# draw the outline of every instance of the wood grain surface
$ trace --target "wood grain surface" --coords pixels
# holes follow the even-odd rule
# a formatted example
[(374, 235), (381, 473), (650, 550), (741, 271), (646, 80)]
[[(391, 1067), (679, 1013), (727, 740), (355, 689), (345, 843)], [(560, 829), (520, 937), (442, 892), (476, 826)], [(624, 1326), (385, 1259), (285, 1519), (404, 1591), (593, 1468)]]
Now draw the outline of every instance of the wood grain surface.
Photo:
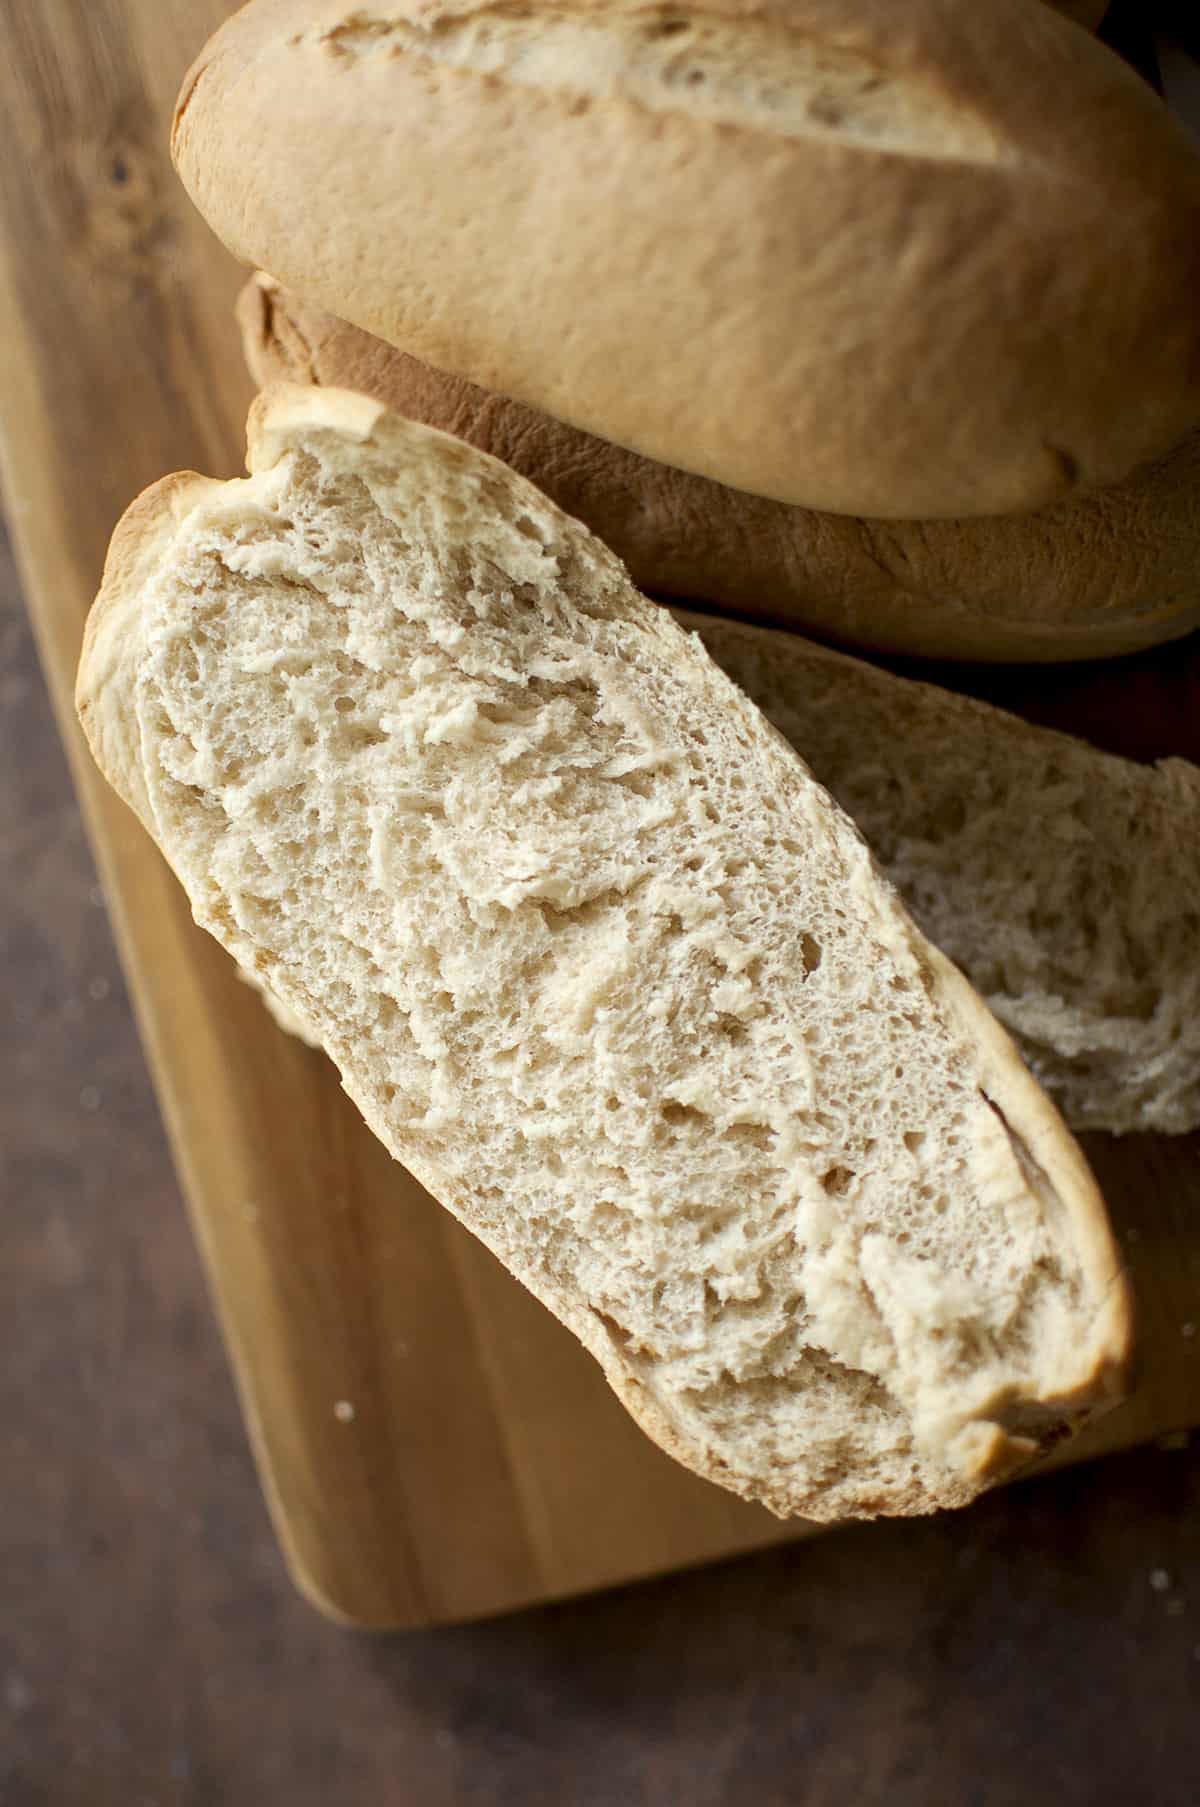
[[(7, 499), (39, 647), (101, 871), (135, 1005), (277, 1531), (298, 1585), (329, 1613), (362, 1625), (414, 1625), (469, 1617), (757, 1547), (800, 1534), (684, 1473), (637, 1433), (576, 1344), (384, 1155), (342, 1094), (330, 1064), (277, 1032), (217, 947), (192, 925), (181, 893), (137, 825), (84, 758), (69, 703), (80, 634), (113, 523), (136, 489), (172, 468), (234, 473), (248, 389), (229, 312), (240, 275), (210, 239), (171, 177), (163, 146), (179, 73), (228, 7), (219, 0), (103, 0), (49, 9), (38, 0), (7, 0), (0, 12), (0, 72), (10, 153), (0, 159), (0, 414)], [(1200, 1319), (1200, 1160), (1196, 1141), (1090, 1139), (1087, 1146), (1128, 1248), (1142, 1317), (1142, 1381), (1133, 1399), (1070, 1452), (1092, 1454), (1200, 1420), (1200, 1369), (1187, 1328)], [(1142, 752), (1200, 751), (1193, 710), (1168, 700), (1195, 695), (1191, 648), (1095, 677), (1038, 678), (1033, 706), (1046, 715), (1090, 697), (1105, 739), (1116, 696), (1134, 696)]]

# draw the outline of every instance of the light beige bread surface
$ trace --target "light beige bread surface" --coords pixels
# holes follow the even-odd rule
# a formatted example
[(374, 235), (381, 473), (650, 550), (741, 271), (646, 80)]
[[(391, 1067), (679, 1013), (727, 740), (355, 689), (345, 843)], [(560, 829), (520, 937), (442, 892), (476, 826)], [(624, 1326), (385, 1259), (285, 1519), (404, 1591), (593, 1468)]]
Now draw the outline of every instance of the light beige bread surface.
[(901, 678), (782, 632), (680, 612), (680, 622), (698, 632), (712, 656), (781, 731), (859, 827), (925, 934), (958, 965), (1014, 1037), (1030, 1065), (1075, 1130), (1186, 1132), (1200, 1124), (1200, 769), (1181, 758), (1143, 766), (935, 686)]
[(429, 361), (660, 460), (778, 500), (860, 515), (918, 517), (1018, 511), (1111, 481), (1165, 450), (1200, 418), (1200, 157), (1150, 89), (1108, 50), (1036, 0), (715, 0), (706, 9), (600, 0), (550, 5), (417, 0), (375, 9), (335, 0), (253, 0), (210, 41), (182, 88), (173, 136), (176, 165), (200, 210), (233, 251), (329, 309)]
[(665, 612), (641, 598), (603, 545), (498, 462), (344, 391), (280, 390), (255, 405), (247, 482), (171, 477), (137, 501), (118, 530), (84, 647), (77, 701), (96, 759), (164, 848), (204, 925), (322, 1039), (365, 1117), (391, 1150), (581, 1338), (636, 1418), (698, 1472), (780, 1511), (826, 1518), (961, 1504), (1114, 1398), (1130, 1342), (1129, 1300), (1101, 1202), (1077, 1148), (990, 1013), (910, 921), (855, 830), (772, 728)]
[[(1072, 737), (1037, 727), (981, 702), (904, 679), (778, 631), (677, 611), (681, 625), (698, 633), (712, 657), (783, 734), (856, 823), (928, 938), (954, 961), (1012, 1035), (1027, 1062), (1075, 1130), (1183, 1134), (1200, 1127), (1200, 771), (1180, 758), (1149, 766), (1107, 755)], [(312, 1041), (312, 1033), (267, 993), (267, 1004), (283, 1028)]]
[(1073, 497), (1026, 516), (895, 523), (819, 513), (736, 491), (609, 444), (525, 405), (439, 371), (310, 304), (261, 273), (247, 285), (237, 305), (246, 358), (259, 383), (287, 380), (361, 389), (410, 417), (454, 433), (511, 464), (599, 534), (625, 561), (639, 587), (657, 595), (700, 599), (868, 648), (936, 657), (1048, 660), (1109, 656), (1183, 634), (1200, 618), (1200, 431), (1119, 485)]

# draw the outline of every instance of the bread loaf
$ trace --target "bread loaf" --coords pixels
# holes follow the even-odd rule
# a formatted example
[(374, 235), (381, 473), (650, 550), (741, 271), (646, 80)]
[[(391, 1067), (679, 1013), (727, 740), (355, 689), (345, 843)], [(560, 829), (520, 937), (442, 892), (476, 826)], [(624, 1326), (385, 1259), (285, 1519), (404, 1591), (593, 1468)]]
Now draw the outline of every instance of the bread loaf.
[(1129, 1347), (1129, 1301), (1100, 1200), (1078, 1150), (992, 1016), (911, 922), (850, 823), (774, 730), (667, 613), (640, 597), (604, 546), (499, 462), (345, 391), (277, 390), (253, 411), (248, 481), (171, 477), (136, 502), (117, 532), (83, 649), (77, 701), (96, 760), (164, 848), (203, 924), (321, 1038), (368, 1122), (390, 1149), (576, 1333), (649, 1433), (698, 1472), (775, 1509), (825, 1518), (959, 1505), (1113, 1399)]
[(427, 365), (330, 315), (259, 274), (244, 289), (238, 308), (246, 357), (259, 383), (287, 380), (361, 389), (410, 417), (452, 432), (509, 463), (599, 534), (627, 564), (638, 586), (658, 596), (700, 599), (869, 649), (946, 658), (1054, 660), (1108, 656), (1183, 634), (1200, 620), (1200, 431), (1118, 486), (1074, 497), (1027, 516), (899, 523), (823, 514), (752, 496), (640, 457)]
[(185, 81), (174, 126), (174, 158), (197, 206), (234, 252), (340, 315), (428, 361), (656, 459), (780, 501), (859, 515), (919, 518), (1035, 509), (1089, 485), (1112, 483), (1167, 449), (1200, 419), (1200, 156), (1151, 90), (1111, 52), (1037, 0), (715, 0), (705, 9), (622, 0), (546, 5), (424, 0), (364, 8), (341, 0), (251, 0), (212, 40)]

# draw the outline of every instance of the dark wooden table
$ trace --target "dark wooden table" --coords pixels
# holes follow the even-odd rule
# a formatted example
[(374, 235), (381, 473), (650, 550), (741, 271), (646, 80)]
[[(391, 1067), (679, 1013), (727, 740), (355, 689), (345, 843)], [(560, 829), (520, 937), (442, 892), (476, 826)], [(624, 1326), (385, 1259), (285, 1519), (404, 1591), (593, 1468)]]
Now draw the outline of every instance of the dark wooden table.
[(1193, 1807), (1200, 1798), (1200, 1446), (1144, 1450), (1020, 1487), (938, 1521), (861, 1528), (696, 1573), (474, 1627), (373, 1638), (332, 1630), (293, 1594), (271, 1534), (182, 1208), (10, 565), (0, 566), (0, 938), (4, 979), (0, 1101), (0, 1800), (4, 1807), (427, 1807), (775, 1804), (809, 1807)]

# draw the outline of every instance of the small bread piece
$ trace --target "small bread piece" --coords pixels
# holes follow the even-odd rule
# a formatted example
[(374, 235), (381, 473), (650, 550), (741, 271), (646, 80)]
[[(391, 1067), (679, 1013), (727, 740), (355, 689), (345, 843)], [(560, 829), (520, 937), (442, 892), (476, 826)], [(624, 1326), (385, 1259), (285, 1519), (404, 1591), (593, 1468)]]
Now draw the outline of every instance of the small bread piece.
[(1109, 50), (1037, 0), (709, 0), (704, 8), (634, 0), (388, 0), (252, 0), (215, 35), (184, 82), (172, 137), (177, 168), (200, 211), (237, 256), (414, 355), (663, 462), (781, 501), (856, 515), (911, 518), (1019, 512), (1125, 477), (1200, 422), (1200, 156), (1153, 91)]
[(911, 523), (856, 519), (807, 510), (753, 496), (644, 458), (425, 364), (296, 296), (262, 273), (245, 286), (237, 307), (246, 358), (257, 381), (317, 383), (363, 390), (405, 415), (454, 433), (516, 468), (605, 540), (627, 565), (640, 588), (659, 597), (691, 598), (791, 625), (865, 649), (942, 658), (1044, 661), (1112, 656), (1182, 635), (1200, 622), (1200, 431), (1117, 486), (1073, 497), (1030, 515)]
[(768, 723), (666, 612), (639, 595), (603, 545), (499, 462), (345, 391), (281, 389), (259, 400), (250, 420), (250, 479), (221, 485), (176, 476), (140, 498), (118, 529), (79, 668), (79, 712), (98, 763), (154, 834), (188, 891), (197, 919), (322, 1040), (367, 1121), (390, 1149), (586, 1344), (635, 1418), (682, 1462), (776, 1511), (828, 1519), (960, 1505), (1115, 1397), (1130, 1342), (1130, 1304), (1102, 1205), (1081, 1154), (991, 1014), (913, 925), (852, 825)]
[(1075, 1130), (1190, 1132), (1200, 1124), (1200, 769), (1182, 759), (1141, 766), (940, 687), (904, 679), (784, 633), (682, 612), (676, 618), (699, 634), (711, 655), (781, 731), (857, 825), (923, 931), (958, 966), (1013, 1035), (1026, 1060)]

